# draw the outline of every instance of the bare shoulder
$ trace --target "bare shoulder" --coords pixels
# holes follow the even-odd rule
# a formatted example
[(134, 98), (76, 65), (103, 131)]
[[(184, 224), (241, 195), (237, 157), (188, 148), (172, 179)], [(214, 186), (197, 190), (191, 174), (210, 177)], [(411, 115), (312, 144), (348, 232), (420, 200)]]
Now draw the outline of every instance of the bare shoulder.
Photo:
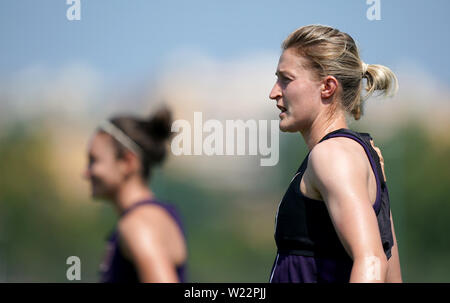
[(157, 248), (165, 253), (166, 256), (177, 264), (181, 263), (186, 258), (187, 252), (184, 237), (181, 230), (173, 218), (166, 209), (158, 205), (149, 204), (142, 206), (130, 213), (121, 220), (118, 227), (121, 240), (125, 251), (133, 250), (138, 252), (144, 250), (153, 251)]
[(166, 210), (158, 205), (149, 204), (149, 205), (140, 206), (139, 208), (130, 213), (121, 220), (119, 222), (118, 227), (121, 234), (125, 235), (131, 233), (135, 233), (139, 231), (147, 233), (157, 232), (155, 231), (160, 227), (172, 223), (172, 219)]
[(313, 185), (321, 192), (327, 188), (341, 186), (347, 182), (354, 180), (366, 180), (368, 173), (367, 161), (364, 149), (359, 143), (351, 139), (343, 137), (335, 137), (324, 141), (314, 146), (310, 153), (308, 161), (308, 168), (310, 171), (311, 181)]
[(135, 210), (128, 214), (118, 222), (118, 229), (121, 241), (128, 246), (131, 243), (136, 243), (136, 241), (140, 241), (143, 239), (151, 239), (157, 236), (156, 230), (152, 226), (144, 217), (139, 210)]
[(165, 232), (172, 229), (171, 226), (172, 223), (167, 213), (162, 207), (155, 205), (144, 205), (146, 206), (141, 206), (128, 214), (118, 222), (119, 240), (122, 250), (126, 257), (136, 259), (138, 255), (148, 254), (146, 253), (154, 252), (157, 247), (161, 248), (165, 246)]
[(310, 154), (309, 161), (313, 159), (329, 157), (339, 157), (337, 160), (342, 157), (343, 158), (365, 158), (365, 153), (364, 149), (361, 144), (352, 139), (345, 137), (334, 137), (321, 142), (313, 147)]

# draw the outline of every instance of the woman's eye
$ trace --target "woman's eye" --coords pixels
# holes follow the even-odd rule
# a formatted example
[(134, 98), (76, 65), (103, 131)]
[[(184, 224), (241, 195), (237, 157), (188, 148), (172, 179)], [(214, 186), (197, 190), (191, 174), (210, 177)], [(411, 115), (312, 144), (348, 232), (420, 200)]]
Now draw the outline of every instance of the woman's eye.
[(292, 80), (286, 77), (280, 77), (281, 82), (284, 83), (288, 83)]

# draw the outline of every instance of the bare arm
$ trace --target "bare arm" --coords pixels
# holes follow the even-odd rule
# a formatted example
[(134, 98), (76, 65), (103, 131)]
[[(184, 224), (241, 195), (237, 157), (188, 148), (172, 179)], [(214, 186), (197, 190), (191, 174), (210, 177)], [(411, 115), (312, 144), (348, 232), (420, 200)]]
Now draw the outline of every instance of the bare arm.
[(349, 143), (346, 138), (335, 138), (323, 142), (314, 147), (310, 155), (311, 175), (312, 183), (323, 197), (335, 229), (340, 240), (347, 252), (353, 260), (350, 282), (384, 282), (387, 270), (387, 260), (382, 246), (377, 219), (370, 201), (367, 185), (367, 158), (362, 148), (357, 142)]
[(391, 249), (391, 254), (392, 254), (389, 260), (388, 261), (388, 268), (386, 278), (386, 282), (391, 283), (402, 283), (402, 279), (400, 263), (399, 258), (398, 248), (394, 226), (392, 215), (392, 211), (390, 214), (391, 226), (393, 236), (394, 244), (392, 248)]
[(179, 282), (175, 268), (168, 256), (167, 250), (164, 246), (164, 242), (157, 228), (153, 228), (147, 223), (142, 220), (134, 218), (134, 220), (123, 220), (119, 225), (119, 230), (124, 248), (127, 256), (134, 264), (138, 273), (140, 282), (149, 283), (170, 283)]

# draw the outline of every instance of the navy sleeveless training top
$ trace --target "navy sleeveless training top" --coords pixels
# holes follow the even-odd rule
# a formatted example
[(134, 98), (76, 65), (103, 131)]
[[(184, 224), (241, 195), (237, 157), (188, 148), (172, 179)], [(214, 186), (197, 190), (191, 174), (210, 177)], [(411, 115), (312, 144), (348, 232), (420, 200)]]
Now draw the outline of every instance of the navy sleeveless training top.
[[(132, 262), (129, 261), (123, 254), (119, 246), (119, 236), (117, 228), (115, 228), (108, 238), (106, 255), (100, 267), (100, 282), (105, 283), (118, 283), (122, 282), (133, 283), (138, 283), (139, 281), (137, 272)], [(176, 222), (182, 232), (184, 237), (186, 236), (180, 217), (176, 209), (173, 205), (167, 204), (153, 199), (151, 200), (146, 200), (136, 203), (122, 213), (120, 217), (121, 219), (127, 214), (138, 206), (151, 204), (160, 206), (166, 210)], [(179, 282), (186, 282), (186, 264), (182, 264), (176, 268)]]
[[(306, 169), (310, 152), (309, 151), (292, 180), (285, 194), (278, 207), (275, 226), (275, 239), (278, 251), (271, 273), (270, 282), (303, 282), (307, 283), (336, 282), (349, 282), (353, 261), (342, 245), (335, 230), (324, 201), (312, 199), (303, 195), (300, 189), (300, 182)], [(393, 238), (391, 228), (389, 195), (378, 154), (371, 144), (372, 137), (367, 133), (360, 133), (344, 128), (327, 133), (319, 142), (335, 137), (349, 137), (362, 145), (367, 155), (376, 178), (377, 190), (376, 198), (373, 208), (377, 218), (383, 248), (387, 258), (391, 258), (391, 249), (393, 245)]]

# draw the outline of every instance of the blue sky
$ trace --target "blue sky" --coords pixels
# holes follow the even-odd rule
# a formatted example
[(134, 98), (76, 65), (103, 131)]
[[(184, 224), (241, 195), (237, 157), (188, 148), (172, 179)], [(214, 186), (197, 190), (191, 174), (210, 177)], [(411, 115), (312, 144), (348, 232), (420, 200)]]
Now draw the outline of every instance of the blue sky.
[(327, 24), (349, 33), (361, 47), (361, 55), (364, 62), (384, 64), (393, 68), (411, 62), (445, 83), (450, 83), (449, 36), (450, 23), (448, 16), (450, 9), (450, 1), (444, 0), (425, 1), (391, 0), (381, 0), (381, 21), (369, 21), (365, 15), (369, 6), (365, 0), (269, 1), (159, 1), (137, 0), (81, 0), (81, 21), (68, 21), (66, 17), (67, 0), (1, 0), (0, 5), (0, 36), (1, 40), (0, 75), (7, 76), (16, 71), (35, 65), (57, 68), (75, 62), (87, 64), (107, 76), (118, 79), (122, 77), (132, 78), (150, 74), (157, 75), (161, 62), (179, 49), (195, 49), (219, 60), (228, 60), (258, 52), (279, 52), (281, 42), (291, 31), (300, 26), (313, 23)]

